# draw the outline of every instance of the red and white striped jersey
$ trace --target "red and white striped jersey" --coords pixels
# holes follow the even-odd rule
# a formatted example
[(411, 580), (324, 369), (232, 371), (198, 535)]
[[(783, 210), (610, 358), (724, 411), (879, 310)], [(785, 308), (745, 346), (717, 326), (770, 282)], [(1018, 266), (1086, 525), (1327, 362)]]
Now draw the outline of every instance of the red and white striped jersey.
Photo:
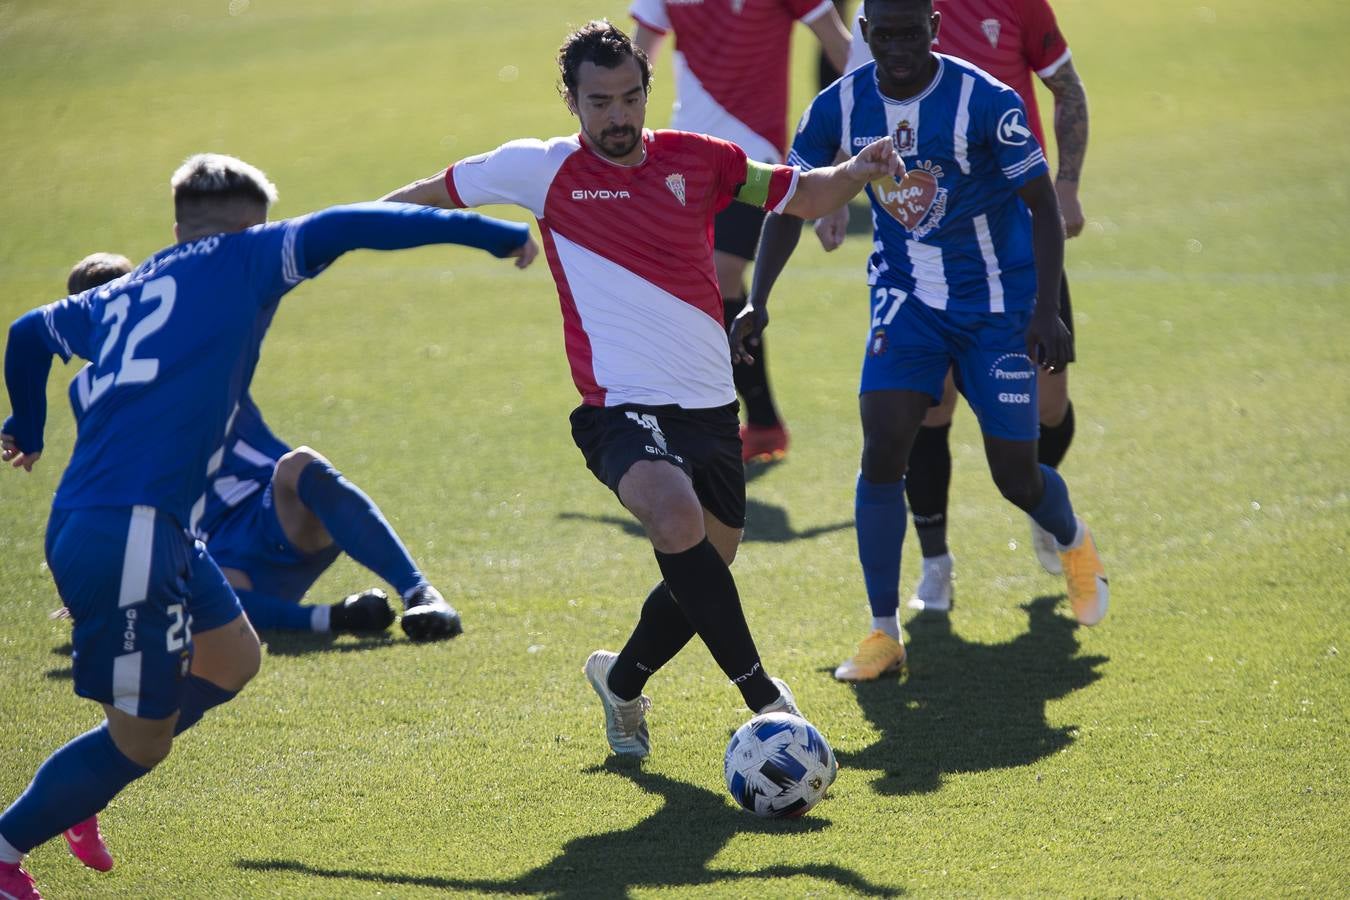
[(675, 104), (671, 121), (671, 128), (714, 135), (737, 143), (753, 160), (780, 163), (786, 156), (789, 89), (789, 48), (794, 21), (810, 23), (833, 8), (832, 0), (633, 0), (629, 13), (639, 23), (659, 33), (674, 32)]
[[(1027, 109), (1029, 123), (1040, 145), (1047, 147), (1032, 78), (1033, 73), (1042, 79), (1049, 78), (1071, 58), (1070, 50), (1058, 27), (1054, 14), (1047, 0), (934, 0), (934, 9), (942, 15), (935, 50), (969, 61), (1014, 89), (1021, 97)], [(848, 68), (853, 69), (871, 60), (871, 55), (861, 36), (860, 26), (855, 18)]]
[(635, 166), (621, 166), (594, 152), (579, 136), (512, 141), (488, 153), (463, 159), (447, 169), (446, 184), (452, 200), (462, 208), (503, 202), (524, 207), (536, 215), (561, 304), (566, 348), (573, 378), (585, 404), (607, 406), (631, 403), (650, 405), (674, 404), (691, 409), (724, 406), (735, 399), (722, 302), (713, 261), (712, 221), (734, 199), (760, 199), (764, 208), (781, 213), (796, 190), (798, 169), (777, 165), (768, 176), (767, 189), (740, 190), (756, 177), (743, 150), (728, 142), (696, 133), (643, 130), (645, 158)]

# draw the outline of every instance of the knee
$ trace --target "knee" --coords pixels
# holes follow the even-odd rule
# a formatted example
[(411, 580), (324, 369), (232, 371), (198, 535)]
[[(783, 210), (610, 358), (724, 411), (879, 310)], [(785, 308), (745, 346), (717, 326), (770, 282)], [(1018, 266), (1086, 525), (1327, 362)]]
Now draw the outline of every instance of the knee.
[(262, 658), (261, 646), (256, 633), (246, 617), (241, 616), (227, 625), (203, 634), (196, 639), (192, 670), (193, 674), (209, 681), (223, 689), (237, 693), (260, 672)]
[(238, 692), (258, 674), (261, 668), (262, 657), (260, 643), (250, 627), (250, 641), (244, 642), (239, 655), (236, 659), (233, 669), (230, 673), (229, 683), (221, 685), (227, 689)]
[(300, 478), (305, 469), (313, 462), (319, 461), (327, 462), (325, 458), (316, 451), (307, 446), (302, 446), (283, 455), (276, 463), (273, 478), (274, 485), (294, 493), (298, 492), (298, 487)]
[(864, 434), (861, 468), (864, 479), (876, 483), (898, 481), (905, 473), (907, 466), (908, 448), (898, 432), (885, 429), (875, 429)]
[(171, 754), (173, 738), (171, 734), (153, 739), (148, 739), (136, 742), (130, 749), (119, 747), (125, 756), (144, 768), (152, 769), (165, 760)]
[(110, 735), (114, 745), (120, 753), (137, 765), (147, 769), (153, 769), (170, 755), (173, 741), (173, 725), (177, 717), (161, 721), (139, 720), (129, 717), (116, 723), (110, 719), (108, 725)]
[(651, 504), (644, 509), (633, 511), (643, 523), (653, 547), (663, 553), (678, 553), (688, 549), (699, 543), (706, 535), (701, 506), (681, 495), (667, 496), (660, 502)]
[(1043, 483), (1039, 473), (1034, 467), (1009, 466), (994, 471), (993, 475), (996, 486), (1004, 498), (1020, 509), (1028, 511), (1034, 508), (1039, 502), (1044, 489)]

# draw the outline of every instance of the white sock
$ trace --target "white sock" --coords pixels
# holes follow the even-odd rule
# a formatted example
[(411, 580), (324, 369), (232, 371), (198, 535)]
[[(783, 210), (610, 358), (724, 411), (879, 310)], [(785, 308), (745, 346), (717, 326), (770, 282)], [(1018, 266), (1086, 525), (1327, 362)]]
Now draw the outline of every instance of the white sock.
[(11, 864), (20, 864), (24, 854), (19, 851), (6, 841), (3, 836), (0, 836), (0, 863)]
[(887, 616), (879, 617), (874, 616), (872, 619), (872, 626), (873, 630), (878, 630), (887, 634), (897, 641), (900, 641), (900, 628), (897, 614)]
[(330, 631), (330, 626), (331, 608), (327, 605), (320, 604), (313, 607), (311, 614), (311, 630), (315, 632), (322, 633)]

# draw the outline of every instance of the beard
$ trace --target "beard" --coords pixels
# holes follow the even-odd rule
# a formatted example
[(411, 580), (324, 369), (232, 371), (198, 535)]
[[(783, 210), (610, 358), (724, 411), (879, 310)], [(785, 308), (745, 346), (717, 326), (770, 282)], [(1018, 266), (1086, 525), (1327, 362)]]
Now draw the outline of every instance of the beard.
[(609, 157), (618, 158), (626, 156), (635, 150), (641, 138), (640, 131), (632, 126), (623, 126), (604, 130), (597, 135), (590, 135), (595, 146)]

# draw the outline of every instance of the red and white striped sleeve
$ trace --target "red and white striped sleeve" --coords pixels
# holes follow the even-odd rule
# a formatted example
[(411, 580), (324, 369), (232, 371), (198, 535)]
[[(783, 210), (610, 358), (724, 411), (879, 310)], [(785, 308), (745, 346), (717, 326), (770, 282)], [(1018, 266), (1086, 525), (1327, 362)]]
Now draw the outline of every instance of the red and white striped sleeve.
[(634, 0), (629, 9), (629, 15), (639, 24), (657, 33), (664, 34), (670, 31), (672, 27), (665, 5), (665, 0)]
[(510, 204), (528, 209), (538, 217), (542, 216), (549, 185), (557, 167), (556, 161), (551, 160), (550, 145), (535, 139), (524, 139), (507, 143), (492, 151), (460, 160), (447, 169), (445, 176), (447, 190), (453, 202), (462, 208), (494, 204)]

